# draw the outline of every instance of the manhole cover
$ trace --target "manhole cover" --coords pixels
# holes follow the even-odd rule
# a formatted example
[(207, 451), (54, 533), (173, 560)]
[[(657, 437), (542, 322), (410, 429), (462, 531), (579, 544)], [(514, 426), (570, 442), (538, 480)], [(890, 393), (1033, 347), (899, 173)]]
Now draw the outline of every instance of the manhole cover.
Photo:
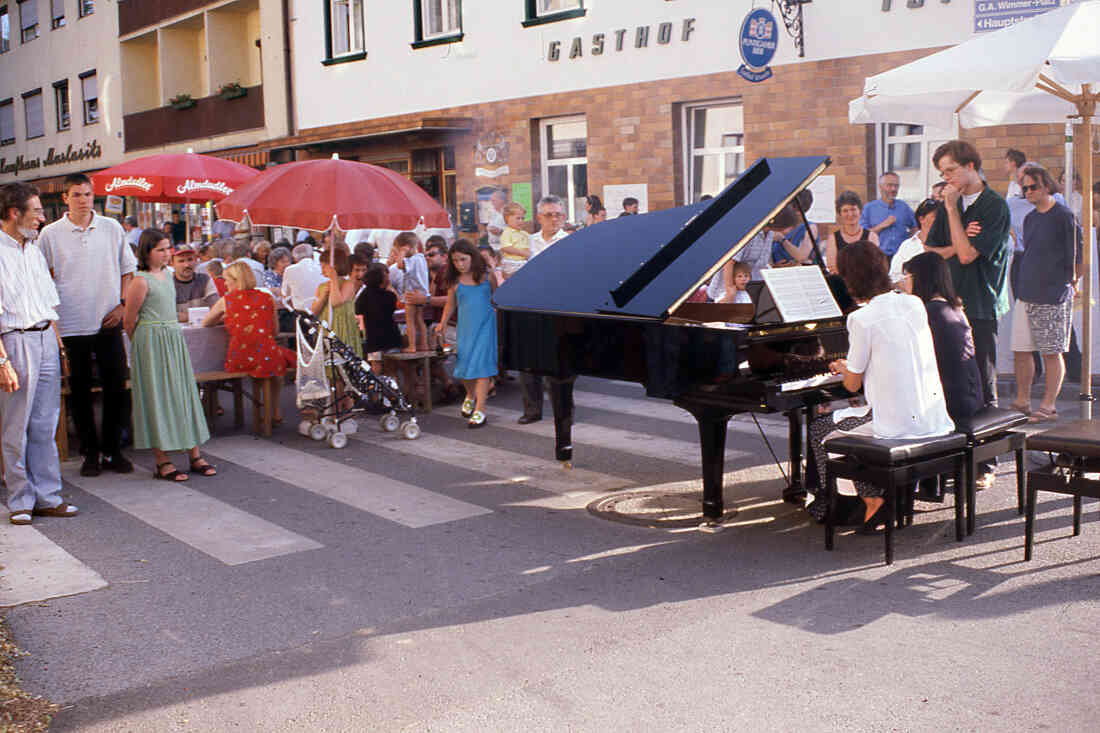
[[(656, 528), (679, 528), (696, 527), (703, 522), (701, 491), (635, 491), (614, 494), (593, 501), (587, 507), (588, 511), (599, 518), (635, 525)], [(735, 516), (738, 510), (730, 508), (718, 520), (719, 524)]]

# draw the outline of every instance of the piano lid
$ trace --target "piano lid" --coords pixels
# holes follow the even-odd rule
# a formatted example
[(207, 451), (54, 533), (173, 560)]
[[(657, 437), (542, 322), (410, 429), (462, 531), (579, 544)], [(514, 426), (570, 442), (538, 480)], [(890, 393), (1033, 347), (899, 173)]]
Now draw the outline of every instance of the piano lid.
[(499, 309), (607, 317), (620, 317), (662, 320), (709, 279), (786, 205), (830, 164), (828, 157), (766, 158), (758, 160), (713, 200), (668, 210), (614, 219), (583, 229), (557, 242), (535, 257), (497, 289), (493, 299)]

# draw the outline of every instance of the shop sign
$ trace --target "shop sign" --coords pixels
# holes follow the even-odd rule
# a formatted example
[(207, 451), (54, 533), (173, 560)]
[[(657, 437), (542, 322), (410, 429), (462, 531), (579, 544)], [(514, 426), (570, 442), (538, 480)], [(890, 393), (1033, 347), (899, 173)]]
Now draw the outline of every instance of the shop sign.
[(980, 32), (996, 30), (1006, 27), (1056, 8), (1061, 5), (1061, 0), (976, 0), (974, 4), (974, 32)]
[(93, 140), (75, 149), (69, 144), (65, 151), (59, 153), (56, 148), (50, 146), (45, 157), (28, 158), (22, 155), (17, 155), (15, 159), (9, 161), (6, 157), (0, 157), (0, 175), (12, 175), (19, 176), (21, 172), (37, 170), (41, 168), (60, 165), (98, 158), (102, 157), (102, 150), (97, 140)]
[[(610, 51), (621, 52), (629, 46), (638, 49), (648, 48), (652, 38), (656, 45), (670, 45), (677, 36), (682, 43), (688, 43), (695, 30), (695, 18), (687, 18), (677, 23), (665, 22), (657, 24), (655, 34), (651, 25), (638, 26), (633, 29), (621, 28), (608, 33), (597, 33), (592, 35), (586, 45), (586, 38), (575, 36), (569, 44), (567, 55), (570, 60), (581, 58), (587, 53), (592, 56), (600, 56)], [(551, 62), (557, 62), (565, 51), (560, 40), (548, 43), (547, 60)], [(679, 25), (679, 34), (675, 33)]]
[(475, 176), (493, 178), (510, 174), (510, 168), (508, 164), (510, 145), (500, 132), (494, 131), (483, 134), (476, 143), (474, 152)]
[(774, 57), (778, 43), (777, 23), (773, 14), (766, 9), (756, 8), (749, 12), (742, 24), (739, 36), (739, 48), (743, 63), (737, 70), (738, 75), (750, 82), (762, 82), (772, 77), (772, 71), (768, 65)]

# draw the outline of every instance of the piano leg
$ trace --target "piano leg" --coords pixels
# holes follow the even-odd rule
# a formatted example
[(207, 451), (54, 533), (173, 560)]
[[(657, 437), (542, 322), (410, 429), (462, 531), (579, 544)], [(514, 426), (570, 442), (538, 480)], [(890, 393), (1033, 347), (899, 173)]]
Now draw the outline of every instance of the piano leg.
[(800, 505), (804, 504), (806, 493), (803, 477), (802, 457), (803, 459), (802, 408), (798, 407), (787, 412), (789, 423), (789, 458), (790, 482), (783, 493), (783, 500), (789, 503)]
[(555, 456), (558, 461), (570, 462), (572, 458), (571, 430), (574, 417), (574, 403), (573, 392), (575, 377), (564, 379), (547, 378), (551, 404), (554, 416), (555, 436)]
[(732, 414), (730, 411), (707, 406), (689, 405), (677, 402), (680, 407), (689, 411), (698, 421), (702, 458), (703, 495), (702, 511), (705, 521), (719, 522), (725, 514), (723, 494), (724, 458), (728, 422)]

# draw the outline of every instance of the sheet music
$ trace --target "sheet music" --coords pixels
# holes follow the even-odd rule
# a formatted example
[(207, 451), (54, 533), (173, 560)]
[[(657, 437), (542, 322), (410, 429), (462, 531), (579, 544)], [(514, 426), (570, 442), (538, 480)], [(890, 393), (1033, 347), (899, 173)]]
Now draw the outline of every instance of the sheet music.
[(791, 267), (764, 269), (761, 273), (784, 322), (788, 323), (841, 317), (842, 313), (819, 267), (815, 266), (797, 266)]

